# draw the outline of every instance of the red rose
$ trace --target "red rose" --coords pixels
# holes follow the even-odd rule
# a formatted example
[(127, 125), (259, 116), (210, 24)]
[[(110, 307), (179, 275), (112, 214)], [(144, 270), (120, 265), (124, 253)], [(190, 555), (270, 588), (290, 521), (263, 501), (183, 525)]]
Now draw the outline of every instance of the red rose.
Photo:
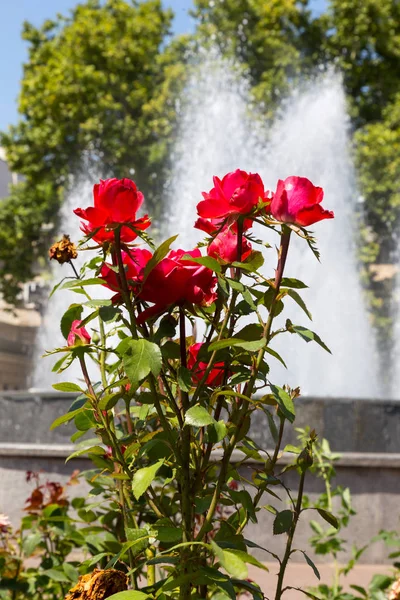
[(80, 327), (81, 321), (79, 320), (73, 320), (70, 331), (67, 338), (67, 345), (69, 346), (90, 344), (91, 338), (84, 326)]
[[(141, 283), (143, 280), (144, 270), (148, 262), (151, 258), (152, 254), (149, 250), (140, 248), (134, 248), (129, 250), (129, 253), (122, 251), (122, 258), (124, 265), (127, 282), (129, 287), (135, 288), (135, 284)], [(111, 290), (117, 292), (121, 291), (118, 278), (118, 275), (111, 266), (104, 262), (100, 272), (100, 277), (106, 281), (105, 287), (107, 287)]]
[[(202, 379), (206, 370), (208, 363), (201, 361), (197, 362), (197, 358), (200, 350), (203, 344), (201, 343), (197, 343), (190, 346), (188, 350), (189, 354), (187, 365), (188, 369), (192, 371), (192, 379), (194, 384), (199, 383)], [(206, 384), (210, 386), (217, 386), (222, 385), (225, 368), (224, 362), (219, 362), (214, 364), (206, 380)]]
[(214, 290), (217, 280), (210, 269), (189, 260), (183, 260), (183, 255), (189, 255), (195, 258), (202, 256), (200, 250), (185, 251), (180, 249), (170, 251), (168, 255), (155, 266), (146, 279), (139, 295), (140, 299), (154, 303), (153, 307), (146, 309), (140, 316), (137, 322), (141, 323), (151, 316), (158, 315), (171, 305), (182, 305), (187, 302), (197, 305), (210, 305), (217, 298)]
[[(201, 230), (211, 235), (212, 235), (222, 230), (223, 226), (229, 226), (233, 231), (237, 232), (237, 224), (236, 219), (232, 224), (225, 223), (226, 219), (222, 218), (214, 219), (206, 219), (202, 217), (199, 217), (194, 224), (194, 228)], [(253, 223), (252, 219), (245, 219), (243, 225), (243, 230), (245, 231), (251, 228)]]
[[(136, 229), (145, 230), (151, 223), (147, 215), (136, 220), (136, 214), (143, 202), (144, 196), (137, 188), (134, 182), (126, 178), (119, 180), (114, 178), (106, 180), (100, 180), (100, 184), (96, 184), (93, 189), (94, 199), (94, 206), (86, 209), (78, 208), (74, 210), (75, 214), (89, 222), (80, 224), (82, 231), (87, 235), (97, 232), (91, 237), (100, 244), (114, 239), (114, 227), (122, 223), (128, 223)], [(129, 227), (121, 227), (121, 239), (124, 243), (133, 241), (138, 235)]]
[[(237, 234), (229, 227), (225, 227), (213, 240), (208, 247), (207, 252), (208, 255), (219, 260), (226, 263), (231, 263), (237, 260)], [(241, 261), (244, 261), (248, 257), (252, 250), (252, 246), (244, 236), (242, 242), (242, 248)]]
[(214, 184), (214, 188), (208, 193), (203, 192), (204, 200), (197, 205), (197, 209), (199, 216), (207, 219), (213, 219), (224, 218), (230, 215), (249, 214), (260, 200), (267, 201), (267, 197), (261, 177), (257, 174), (249, 174), (244, 171), (238, 170), (229, 173), (221, 180), (217, 177), (213, 178)]
[(334, 212), (323, 209), (321, 205), (324, 193), (322, 188), (314, 186), (307, 178), (292, 176), (285, 179), (285, 181), (279, 180), (270, 207), (270, 212), (275, 219), (282, 222), (294, 224), (302, 227), (306, 227), (321, 220), (334, 217)]

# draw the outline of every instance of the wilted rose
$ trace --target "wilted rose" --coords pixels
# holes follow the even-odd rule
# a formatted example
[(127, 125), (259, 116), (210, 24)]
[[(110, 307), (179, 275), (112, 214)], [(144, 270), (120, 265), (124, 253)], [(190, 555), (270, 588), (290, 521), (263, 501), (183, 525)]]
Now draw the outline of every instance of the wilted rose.
[(92, 573), (80, 576), (77, 584), (65, 595), (65, 600), (103, 600), (117, 593), (128, 589), (127, 582), (127, 575), (121, 571), (113, 569), (102, 570), (96, 569)]
[(249, 214), (260, 201), (265, 202), (268, 200), (261, 177), (257, 174), (250, 174), (239, 169), (224, 176), (222, 180), (217, 177), (213, 177), (214, 187), (207, 193), (203, 191), (203, 196), (204, 200), (197, 205), (197, 211), (200, 217), (207, 219), (215, 219), (224, 218), (230, 215), (242, 215)]
[(143, 202), (144, 196), (137, 188), (134, 182), (126, 178), (119, 180), (114, 178), (102, 181), (94, 186), (93, 192), (94, 196), (94, 206), (86, 209), (78, 208), (74, 210), (74, 214), (89, 222), (80, 224), (82, 231), (87, 235), (92, 235), (93, 239), (100, 244), (114, 239), (114, 230), (116, 226), (125, 223), (130, 225), (121, 227), (121, 242), (132, 242), (138, 235), (132, 228), (143, 230), (147, 229), (151, 223), (147, 215), (137, 219), (136, 214)]
[(56, 260), (59, 264), (63, 264), (77, 258), (77, 252), (76, 245), (70, 241), (70, 237), (68, 235), (64, 234), (62, 239), (52, 245), (49, 250), (49, 256), (50, 260)]
[(303, 177), (292, 176), (278, 181), (277, 188), (272, 200), (270, 207), (270, 211), (273, 217), (277, 220), (286, 223), (294, 224), (302, 227), (306, 227), (314, 223), (324, 219), (329, 219), (334, 217), (334, 212), (323, 209), (321, 205), (324, 193), (322, 188), (314, 186), (311, 181)]

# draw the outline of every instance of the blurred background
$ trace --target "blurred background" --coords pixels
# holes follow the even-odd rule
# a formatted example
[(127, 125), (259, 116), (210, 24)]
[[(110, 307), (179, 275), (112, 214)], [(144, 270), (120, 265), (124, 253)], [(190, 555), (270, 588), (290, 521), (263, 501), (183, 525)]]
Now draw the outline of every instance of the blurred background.
[[(324, 395), (345, 393), (335, 385), (347, 364), (351, 372), (341, 377), (347, 381), (356, 373), (347, 395), (397, 397), (398, 256), (400, 200), (400, 6), (398, 0), (183, 0), (133, 2), (122, 0), (20, 0), (1, 4), (0, 193), (0, 390), (26, 389), (32, 384), (33, 354), (43, 351), (36, 339), (46, 326), (47, 299), (52, 278), (46, 250), (59, 233), (69, 233), (76, 239), (79, 227), (64, 221), (65, 207), (89, 205), (91, 185), (101, 177), (132, 177), (146, 196), (146, 211), (152, 214), (161, 233), (167, 232), (190, 204), (191, 213), (184, 217), (183, 230), (191, 225), (202, 189), (210, 189), (212, 174), (223, 175), (222, 169), (238, 167), (261, 171), (271, 189), (276, 179), (293, 173), (307, 176), (326, 189), (325, 207), (336, 210), (339, 225), (321, 257), (331, 282), (314, 307), (331, 326), (326, 341), (351, 350), (352, 359), (337, 349), (338, 368), (325, 388), (319, 379), (308, 391)], [(52, 311), (45, 349), (58, 344), (54, 327), (59, 317)], [(320, 282), (325, 271), (318, 271), (310, 278)], [(346, 323), (338, 331), (335, 314)]]

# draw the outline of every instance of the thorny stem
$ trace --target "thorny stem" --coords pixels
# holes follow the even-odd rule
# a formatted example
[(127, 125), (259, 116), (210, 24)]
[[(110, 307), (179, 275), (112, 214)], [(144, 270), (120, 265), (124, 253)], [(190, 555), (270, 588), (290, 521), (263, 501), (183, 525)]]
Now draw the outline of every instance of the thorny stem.
[[(132, 475), (128, 466), (126, 463), (113, 430), (111, 427), (107, 427), (107, 421), (104, 416), (102, 411), (97, 409), (98, 399), (91, 382), (83, 355), (79, 359), (82, 372), (87, 388), (95, 403), (94, 408), (101, 421), (103, 426), (109, 434), (111, 443), (114, 451), (124, 471), (131, 481)], [(138, 526), (133, 514), (133, 505), (130, 495), (125, 493), (124, 482), (120, 481), (120, 496), (124, 517), (126, 527), (133, 527), (138, 530)], [(134, 559), (131, 549), (128, 553), (131, 571), (134, 567)], [(131, 583), (134, 588), (135, 583), (133, 575), (131, 577)]]
[(294, 512), (293, 521), (292, 525), (289, 531), (286, 546), (285, 553), (281, 563), (278, 578), (275, 600), (280, 600), (282, 595), (282, 591), (283, 583), (286, 567), (290, 557), (292, 545), (296, 528), (299, 518), (301, 511), (302, 502), (304, 486), (306, 471), (304, 470), (301, 475), (298, 494), (297, 500)]
[(120, 232), (120, 228), (116, 228), (114, 237), (115, 239), (115, 253), (117, 261), (118, 269), (118, 276), (120, 283), (121, 291), (124, 301), (126, 307), (129, 313), (130, 319), (132, 338), (137, 339), (138, 337), (137, 332), (137, 328), (136, 319), (132, 304), (128, 285), (122, 256)]
[[(277, 443), (276, 444), (273, 456), (268, 466), (272, 470), (272, 472), (276, 464), (282, 441), (283, 434), (284, 430), (285, 418), (281, 416)], [(253, 504), (254, 510), (257, 506), (264, 492), (264, 488), (260, 488), (257, 492), (253, 500)], [(237, 530), (237, 534), (241, 533), (248, 522), (249, 518), (248, 513), (247, 513), (245, 518), (238, 528)]]
[[(225, 479), (229, 461), (236, 443), (237, 437), (248, 413), (249, 405), (249, 401), (243, 401), (238, 414), (238, 418), (235, 431), (225, 449), (220, 471), (210, 506), (196, 540), (202, 540), (213, 517)], [(264, 335), (266, 339), (265, 346), (269, 345), (268, 344), (274, 316), (275, 303), (278, 296), (288, 252), (291, 230), (283, 225), (277, 266), (275, 274), (275, 289), (268, 318), (264, 330)], [(243, 393), (244, 396), (251, 397), (257, 378), (259, 370), (265, 354), (265, 347), (258, 352), (254, 369), (251, 377)]]
[(80, 277), (72, 261), (70, 260), (68, 261), (77, 279), (80, 279)]
[[(181, 510), (183, 525), (183, 542), (192, 542), (193, 518), (190, 467), (191, 428), (183, 422), (183, 427), (181, 430), (182, 468), (180, 485), (181, 489)], [(185, 325), (185, 314), (184, 310), (181, 306), (179, 311), (180, 341), (180, 357), (181, 367), (186, 368), (187, 364), (186, 336)], [(181, 550), (182, 574), (189, 574), (191, 553), (190, 546), (184, 546)], [(191, 595), (192, 585), (190, 581), (181, 585), (179, 598), (182, 600), (188, 600)], [(182, 404), (183, 420), (190, 405), (188, 393), (181, 390), (180, 394)]]

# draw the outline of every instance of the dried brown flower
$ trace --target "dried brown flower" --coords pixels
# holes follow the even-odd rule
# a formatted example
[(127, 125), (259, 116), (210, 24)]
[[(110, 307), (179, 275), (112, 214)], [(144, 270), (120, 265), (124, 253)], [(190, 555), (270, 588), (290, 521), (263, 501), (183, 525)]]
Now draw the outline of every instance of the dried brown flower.
[(127, 577), (125, 573), (115, 569), (101, 570), (96, 569), (90, 574), (80, 576), (77, 584), (65, 595), (65, 600), (103, 600), (116, 593), (127, 590)]
[(77, 254), (76, 245), (70, 241), (70, 237), (68, 235), (64, 234), (62, 239), (52, 245), (49, 250), (49, 254), (50, 260), (52, 259), (56, 260), (60, 264), (64, 264), (64, 263), (77, 258)]
[(388, 598), (388, 600), (400, 600), (400, 578), (398, 578), (392, 585), (389, 591)]

